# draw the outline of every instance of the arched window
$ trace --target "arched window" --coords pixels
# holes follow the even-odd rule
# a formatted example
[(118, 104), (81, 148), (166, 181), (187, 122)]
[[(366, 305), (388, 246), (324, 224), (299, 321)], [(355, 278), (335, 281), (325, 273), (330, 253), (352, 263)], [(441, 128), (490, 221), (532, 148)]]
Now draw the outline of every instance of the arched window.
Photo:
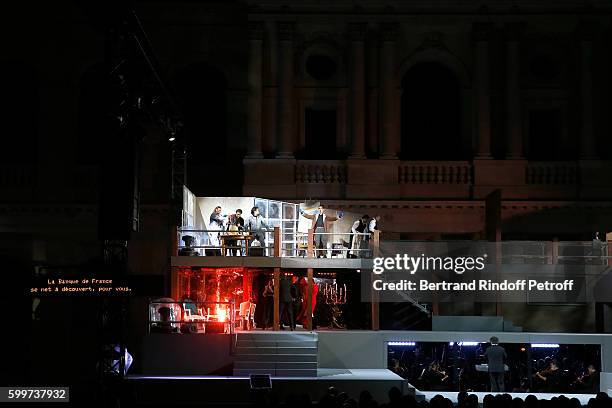
[(413, 66), (407, 71), (402, 79), (401, 120), (401, 153), (400, 158), (404, 160), (459, 160), (469, 158), (471, 147), (462, 142), (462, 128), (461, 89), (459, 81), (453, 72), (442, 64), (435, 62), (422, 62)]

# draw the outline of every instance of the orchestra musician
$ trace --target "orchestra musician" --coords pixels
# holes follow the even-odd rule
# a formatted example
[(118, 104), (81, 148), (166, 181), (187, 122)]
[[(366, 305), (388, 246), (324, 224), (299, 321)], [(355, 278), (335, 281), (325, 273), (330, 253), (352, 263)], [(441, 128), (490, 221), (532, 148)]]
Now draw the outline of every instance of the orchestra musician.
[(543, 370), (536, 372), (537, 373), (533, 376), (544, 383), (544, 390), (547, 392), (558, 392), (560, 387), (561, 379), (561, 371), (558, 366), (557, 359), (551, 359), (547, 368)]
[(406, 372), (406, 370), (400, 365), (400, 361), (398, 359), (394, 358), (391, 361), (391, 366), (390, 370), (402, 377), (405, 378)]
[(437, 360), (433, 360), (422, 376), (422, 380), (428, 385), (428, 389), (432, 390), (436, 390), (445, 389), (449, 382), (449, 375), (442, 368)]
[(574, 381), (573, 386), (578, 390), (590, 393), (595, 393), (599, 391), (599, 374), (597, 370), (593, 364), (589, 364), (586, 371), (584, 372)]

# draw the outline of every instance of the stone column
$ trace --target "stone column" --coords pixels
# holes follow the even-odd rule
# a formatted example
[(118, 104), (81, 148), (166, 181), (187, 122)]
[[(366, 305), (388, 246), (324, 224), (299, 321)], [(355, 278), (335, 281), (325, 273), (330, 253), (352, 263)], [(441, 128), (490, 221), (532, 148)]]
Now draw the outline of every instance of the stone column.
[(474, 87), (476, 128), (477, 142), (477, 158), (483, 159), (491, 158), (490, 113), (490, 81), (489, 41), (490, 23), (474, 23), (472, 34), (474, 39), (475, 55), (475, 68)]
[(593, 22), (584, 22), (577, 28), (576, 32), (579, 43), (579, 59), (578, 63), (579, 81), (580, 129), (579, 135), (580, 139), (580, 155), (581, 159), (593, 159), (597, 157), (594, 129), (593, 100), (593, 67), (592, 63), (593, 55), (593, 41), (596, 35), (597, 29)]
[(520, 56), (520, 37), (523, 25), (519, 23), (511, 23), (506, 26), (505, 33), (506, 37), (506, 135), (507, 157), (510, 159), (518, 159), (523, 157), (522, 124), (521, 90), (519, 78)]
[(367, 151), (373, 153), (378, 153), (379, 149), (378, 143), (380, 130), (379, 115), (379, 44), (377, 32), (370, 26), (366, 36), (367, 48), (367, 60), (368, 64), (367, 69), (368, 84), (367, 133)]
[(262, 90), (262, 57), (263, 27), (260, 22), (249, 22), (249, 49), (248, 72), (248, 90), (247, 101), (248, 133), (247, 158), (262, 158)]
[[(264, 40), (264, 62), (263, 85), (263, 124), (262, 147), (264, 152), (276, 150), (277, 146), (277, 132), (278, 118), (277, 114), (278, 104), (277, 94), (278, 88), (278, 49), (277, 26), (275, 21), (268, 21), (264, 28), (265, 39)], [(266, 65), (265, 61), (269, 64), (265, 70)]]
[(396, 135), (399, 134), (398, 129), (393, 128), (396, 124), (396, 102), (395, 69), (396, 71), (395, 61), (397, 30), (397, 24), (386, 24), (381, 27), (381, 61), (380, 65), (381, 103), (382, 131), (380, 139), (380, 157), (383, 159), (396, 159), (397, 147)]
[(349, 24), (349, 34), (351, 42), (351, 121), (351, 138), (350, 153), (349, 157), (353, 159), (360, 159), (365, 158), (365, 58), (364, 45), (366, 26), (362, 23)]
[(293, 158), (295, 145), (294, 141), (295, 137), (294, 132), (294, 102), (293, 98), (294, 78), (294, 56), (293, 43), (294, 25), (290, 22), (280, 22), (278, 26), (279, 50), (280, 54), (279, 63), (279, 114), (280, 118), (279, 125), (279, 133), (277, 158)]

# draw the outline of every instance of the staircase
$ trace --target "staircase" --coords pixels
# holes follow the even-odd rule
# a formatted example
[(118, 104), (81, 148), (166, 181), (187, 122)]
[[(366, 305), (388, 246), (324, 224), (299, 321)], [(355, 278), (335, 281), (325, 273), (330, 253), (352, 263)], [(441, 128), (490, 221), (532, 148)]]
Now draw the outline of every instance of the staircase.
[(432, 320), (431, 313), (421, 304), (414, 302), (400, 302), (398, 303), (389, 303), (381, 304), (381, 320), (381, 328), (388, 330), (432, 330)]
[(317, 377), (317, 363), (318, 341), (317, 334), (308, 332), (288, 332), (272, 332), (238, 333), (235, 352), (233, 376), (249, 376), (249, 374), (269, 374), (274, 377)]

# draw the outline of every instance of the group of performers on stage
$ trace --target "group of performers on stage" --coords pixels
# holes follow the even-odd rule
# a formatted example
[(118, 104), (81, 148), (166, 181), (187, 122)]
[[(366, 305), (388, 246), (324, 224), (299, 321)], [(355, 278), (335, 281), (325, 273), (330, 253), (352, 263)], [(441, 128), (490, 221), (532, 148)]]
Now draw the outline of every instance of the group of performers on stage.
[[(242, 210), (238, 209), (232, 214), (224, 214), (221, 206), (216, 206), (210, 215), (207, 225), (208, 232), (199, 243), (212, 248), (204, 252), (208, 255), (218, 255), (218, 247), (225, 247), (225, 252), (221, 255), (246, 255), (244, 240), (240, 240), (238, 236), (248, 234), (251, 247), (266, 247), (267, 241), (266, 233), (270, 228), (257, 206), (251, 208), (250, 215), (245, 219), (242, 215)], [(328, 249), (328, 234), (332, 223), (342, 218), (344, 213), (338, 210), (335, 215), (328, 215), (323, 205), (319, 205), (318, 209), (312, 215), (300, 209), (300, 215), (311, 220), (311, 227), (314, 231), (314, 245), (317, 257), (329, 257), (332, 251)], [(351, 227), (349, 244), (348, 257), (354, 258), (371, 256), (368, 243), (374, 231), (378, 229), (378, 224), (381, 217), (377, 215), (373, 217), (364, 214), (360, 219), (356, 220)], [(191, 240), (187, 246), (191, 246)], [(224, 245), (221, 240), (225, 240)]]
[(528, 362), (526, 346), (518, 344), (505, 344), (508, 351), (500, 372), (497, 389), (494, 380), (494, 375), (489, 368), (491, 364), (491, 357), (487, 355), (487, 349), (492, 347), (485, 343), (469, 347), (462, 346), (461, 343), (418, 343), (408, 346), (389, 346), (389, 369), (407, 380), (418, 389), (436, 391), (492, 391), (574, 393), (597, 393), (599, 389), (599, 366), (591, 361), (583, 361), (576, 358), (579, 353), (564, 352), (558, 349), (551, 349), (548, 355)]
[[(264, 220), (259, 208), (256, 206), (251, 208), (248, 218), (242, 218), (242, 209), (237, 209), (233, 215), (222, 214), (222, 206), (216, 206), (210, 216), (208, 224), (208, 232), (204, 243), (214, 247), (221, 246), (222, 231), (227, 235), (236, 235), (247, 232), (253, 237), (251, 245), (255, 247), (265, 247), (266, 241), (266, 231), (269, 227)], [(223, 255), (245, 255), (244, 244), (236, 239), (227, 239), (226, 244), (226, 253)], [(215, 254), (212, 250), (209, 254)]]
[[(325, 277), (314, 278), (312, 284), (311, 308), (308, 308), (308, 278), (302, 275), (285, 272), (281, 274), (278, 293), (279, 301), (279, 317), (280, 329), (284, 330), (286, 326), (291, 330), (295, 330), (299, 326), (308, 328), (308, 314), (310, 313), (313, 330), (318, 326), (336, 329), (345, 329), (346, 325), (344, 317), (344, 307), (347, 300), (347, 291), (350, 285), (345, 282), (339, 284), (337, 278)], [(257, 305), (255, 310), (254, 319), (256, 329), (272, 329), (274, 320), (274, 287), (276, 283), (271, 275), (264, 273), (259, 273), (253, 278), (252, 295), (252, 301)]]
[[(313, 284), (311, 303), (311, 311), (307, 310), (307, 292), (308, 283), (306, 277), (302, 276), (298, 277), (294, 276), (283, 275), (280, 280), (279, 293), (279, 314), (280, 328), (283, 329), (286, 324), (290, 330), (294, 330), (298, 324), (305, 326), (309, 312), (313, 317), (317, 302), (317, 297), (319, 290), (319, 286), (315, 280)], [(253, 287), (255, 302), (258, 306), (255, 312), (255, 323), (257, 328), (265, 329), (272, 328), (274, 319), (273, 315), (274, 311), (274, 283), (273, 279), (265, 274), (259, 274), (256, 278)]]

